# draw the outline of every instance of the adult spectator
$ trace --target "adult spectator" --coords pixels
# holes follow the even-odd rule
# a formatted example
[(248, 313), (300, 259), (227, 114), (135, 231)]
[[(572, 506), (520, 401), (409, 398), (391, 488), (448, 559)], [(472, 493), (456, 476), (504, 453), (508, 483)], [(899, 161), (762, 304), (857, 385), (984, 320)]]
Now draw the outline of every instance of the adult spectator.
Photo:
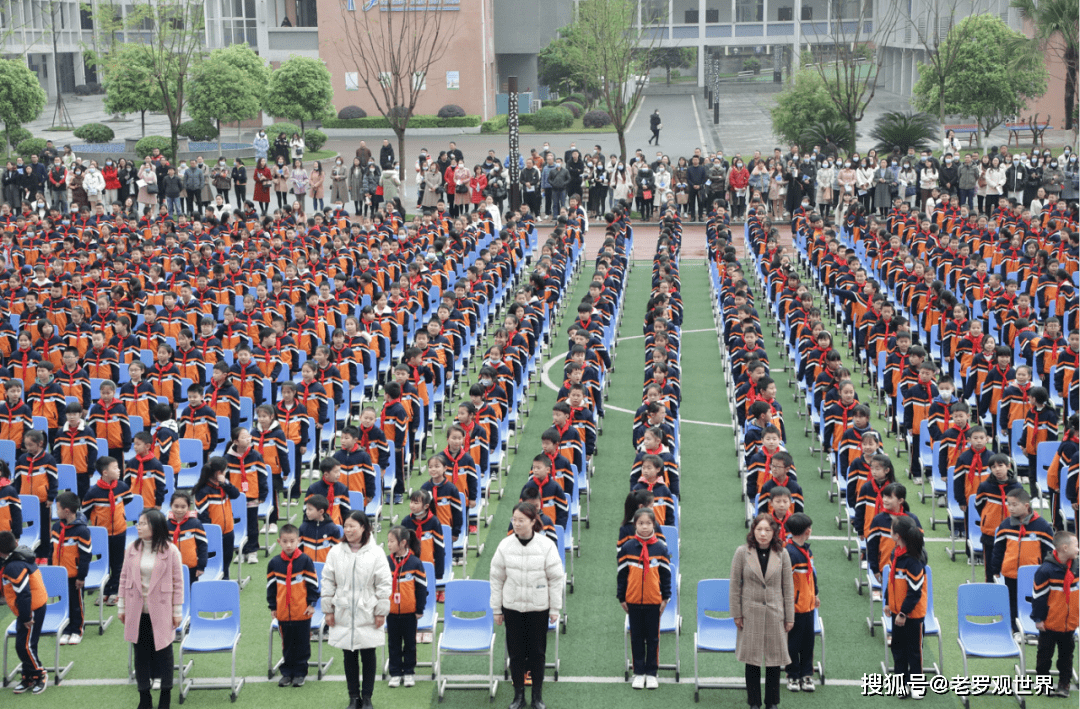
[(137, 176), (137, 182), (143, 182), (139, 187), (137, 198), (138, 204), (142, 207), (150, 206), (156, 202), (159, 189), (158, 179), (156, 169), (151, 159), (148, 155), (144, 160), (144, 164), (139, 170)]
[(543, 532), (538, 509), (530, 503), (523, 502), (515, 506), (511, 522), (514, 532), (499, 543), (490, 565), (490, 601), (496, 624), (506, 624), (507, 653), (509, 657), (514, 697), (509, 709), (525, 709), (525, 677), (528, 672), (532, 683), (532, 709), (545, 709), (542, 694), (546, 657), (546, 646), (549, 622), (557, 623), (562, 605), (565, 574), (556, 546)]
[(545, 162), (541, 171), (541, 186), (543, 191), (544, 201), (544, 216), (550, 219), (552, 217), (553, 195), (553, 190), (550, 180), (551, 174), (556, 170), (556, 165), (554, 155), (549, 152), (545, 152)]
[(204, 183), (204, 175), (197, 163), (193, 163), (188, 166), (183, 175), (183, 185), (186, 192), (186, 208), (189, 214), (195, 212), (199, 205), (200, 201), (200, 197)]
[(790, 663), (786, 636), (794, 624), (794, 594), (791, 561), (781, 542), (779, 525), (770, 514), (760, 514), (753, 521), (746, 543), (736, 550), (731, 566), (729, 593), (730, 613), (738, 630), (736, 653), (738, 661), (745, 663), (745, 676), (748, 704), (752, 707), (761, 707), (761, 669), (765, 667), (765, 706), (772, 707), (779, 705), (780, 668)]
[(59, 154), (52, 140), (47, 140), (45, 149), (42, 151), (41, 158), (41, 162), (46, 165), (52, 165), (54, 160)]
[(360, 144), (355, 153), (356, 157), (360, 159), (360, 164), (365, 167), (372, 158), (371, 150), (367, 147), (365, 141), (361, 141)]
[(38, 193), (44, 193), (46, 189), (47, 168), (44, 164), (40, 162), (37, 155), (31, 155), (30, 159), (31, 161), (28, 167), (28, 182), (30, 191), (28, 196), (31, 200), (35, 199)]
[(328, 644), (344, 651), (343, 661), (350, 702), (347, 709), (370, 709), (377, 665), (376, 648), (383, 644), (384, 634), (383, 628), (390, 605), (392, 578), (386, 554), (376, 542), (371, 524), (363, 510), (354, 510), (343, 522), (344, 542), (334, 546), (326, 557), (321, 586), (322, 607), (329, 630)]
[(706, 184), (711, 178), (710, 170), (702, 165), (698, 156), (693, 156), (687, 171), (687, 178), (689, 186), (688, 209), (688, 216), (691, 221), (702, 221), (707, 213), (708, 191)]
[(248, 178), (246, 168), (241, 158), (236, 158), (232, 170), (230, 174), (235, 192), (236, 200), (235, 204), (238, 208), (242, 208), (247, 196), (247, 186)]
[(265, 131), (260, 128), (253, 142), (253, 146), (255, 151), (255, 155), (256, 161), (261, 158), (265, 159), (268, 157), (269, 145), (269, 140)]
[(1024, 189), (1027, 181), (1028, 173), (1027, 167), (1022, 163), (1019, 155), (1014, 155), (1011, 159), (1011, 163), (1006, 167), (1005, 174), (1004, 192), (1009, 199), (1015, 199), (1018, 203), (1022, 202)]
[(462, 151), (457, 147), (455, 142), (451, 141), (446, 152), (449, 158), (456, 162), (464, 162), (464, 157)]
[(290, 155), (293, 162), (298, 159), (302, 160), (305, 153), (306, 145), (303, 137), (298, 133), (294, 133), (289, 141)]
[(117, 606), (117, 617), (124, 626), (124, 640), (132, 643), (136, 682), (140, 698), (139, 709), (151, 709), (152, 701), (150, 692), (153, 679), (160, 679), (161, 685), (158, 707), (166, 709), (170, 706), (174, 672), (172, 645), (175, 639), (175, 630), (181, 623), (185, 589), (183, 584), (181, 555), (177, 546), (171, 544), (165, 516), (160, 510), (152, 509), (142, 512), (137, 523), (138, 539), (127, 548), (121, 573)]
[(650, 130), (652, 134), (647, 144), (652, 144), (659, 145), (660, 132), (662, 125), (659, 109), (655, 109), (653, 114), (650, 115)]
[(564, 165), (562, 160), (560, 159), (555, 162), (555, 168), (549, 173), (548, 180), (551, 186), (552, 198), (552, 214), (553, 218), (557, 218), (566, 203), (567, 189), (571, 182), (571, 175)]
[(1059, 196), (1063, 190), (1066, 182), (1065, 173), (1062, 169), (1059, 159), (1055, 158), (1051, 158), (1050, 162), (1044, 169), (1042, 176), (1042, 185), (1048, 195), (1053, 194)]
[(521, 185), (523, 201), (529, 205), (530, 211), (534, 214), (539, 215), (541, 207), (541, 176), (540, 171), (534, 166), (534, 162), (531, 158), (526, 160), (524, 169), (519, 173), (519, 181)]
[(332, 169), (330, 174), (331, 184), (331, 204), (335, 205), (340, 204), (345, 205), (349, 201), (348, 186), (349, 170), (345, 165), (341, 156), (338, 156)]
[(979, 184), (980, 170), (979, 165), (972, 159), (972, 153), (967, 153), (958, 169), (957, 185), (961, 207), (966, 205), (971, 213), (975, 211), (975, 192)]
[(384, 139), (380, 151), (380, 156), (379, 163), (382, 170), (385, 171), (392, 169), (395, 161), (395, 155), (394, 150), (388, 139)]

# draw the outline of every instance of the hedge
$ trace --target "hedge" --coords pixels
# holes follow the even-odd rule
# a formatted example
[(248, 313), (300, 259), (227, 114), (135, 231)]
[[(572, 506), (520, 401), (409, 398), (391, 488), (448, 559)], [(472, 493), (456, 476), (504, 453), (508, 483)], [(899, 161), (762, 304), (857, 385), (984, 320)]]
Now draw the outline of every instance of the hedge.
[(302, 134), (298, 125), (286, 122), (272, 124), (264, 128), (272, 146), (279, 134), (283, 132), (288, 140), (292, 139), (293, 134)]
[(337, 115), (337, 119), (348, 120), (368, 117), (367, 114), (361, 107), (353, 105), (343, 107), (338, 113)]
[(539, 131), (550, 131), (570, 128), (573, 124), (574, 120), (574, 116), (571, 111), (562, 107), (543, 107), (532, 116), (531, 124)]
[(181, 123), (178, 128), (178, 135), (186, 137), (195, 142), (207, 142), (215, 140), (219, 134), (217, 127), (209, 121), (192, 120)]
[(306, 149), (312, 151), (318, 151), (324, 146), (328, 139), (328, 135), (319, 130), (313, 129), (309, 129), (304, 133), (304, 138)]
[(582, 118), (583, 126), (587, 128), (601, 128), (612, 123), (610, 116), (607, 112), (600, 110), (587, 112)]
[[(432, 115), (413, 115), (409, 121), (408, 128), (453, 128), (476, 127), (481, 125), (482, 121), (481, 117), (477, 115), (467, 115), (462, 117), (446, 118), (441, 119)], [(326, 119), (322, 121), (322, 127), (329, 129), (391, 129), (390, 123), (387, 118), (380, 116), (374, 116), (365, 118), (351, 119)]]
[(29, 130), (17, 125), (13, 125), (9, 129), (11, 147), (15, 148), (21, 143), (26, 140), (33, 138), (33, 134)]
[(438, 118), (457, 118), (464, 117), (467, 115), (463, 108), (454, 104), (447, 104), (440, 108), (437, 114)]
[(88, 123), (74, 130), (73, 135), (77, 138), (81, 139), (89, 143), (109, 143), (114, 139), (115, 134), (112, 128), (106, 125), (99, 123)]
[(164, 136), (146, 136), (137, 142), (135, 148), (135, 152), (140, 160), (144, 157), (152, 154), (153, 149), (156, 148), (172, 162), (174, 157), (171, 153), (171, 138)]
[(575, 119), (580, 117), (584, 111), (583, 106), (574, 101), (568, 100), (561, 103), (560, 107), (570, 111)]
[(35, 138), (30, 138), (24, 140), (17, 145), (16, 150), (17, 153), (27, 159), (32, 155), (41, 155), (46, 148), (47, 139)]
[(498, 115), (487, 121), (484, 121), (481, 125), (481, 133), (487, 134), (498, 133), (508, 128), (508, 115), (502, 114)]

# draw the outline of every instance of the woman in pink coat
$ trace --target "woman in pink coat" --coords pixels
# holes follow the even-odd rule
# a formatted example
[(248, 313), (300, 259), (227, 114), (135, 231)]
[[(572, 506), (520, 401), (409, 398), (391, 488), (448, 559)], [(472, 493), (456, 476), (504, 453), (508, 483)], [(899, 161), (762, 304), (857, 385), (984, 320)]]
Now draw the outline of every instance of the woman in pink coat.
[(134, 644), (134, 665), (140, 698), (139, 709), (152, 709), (151, 689), (152, 679), (161, 678), (161, 689), (158, 709), (170, 708), (174, 673), (172, 644), (175, 638), (175, 630), (182, 622), (182, 608), (185, 590), (182, 579), (182, 560), (178, 548), (170, 544), (166, 518), (159, 510), (151, 509), (141, 513), (137, 524), (138, 540), (127, 548), (120, 578), (117, 618), (124, 624), (124, 639)]

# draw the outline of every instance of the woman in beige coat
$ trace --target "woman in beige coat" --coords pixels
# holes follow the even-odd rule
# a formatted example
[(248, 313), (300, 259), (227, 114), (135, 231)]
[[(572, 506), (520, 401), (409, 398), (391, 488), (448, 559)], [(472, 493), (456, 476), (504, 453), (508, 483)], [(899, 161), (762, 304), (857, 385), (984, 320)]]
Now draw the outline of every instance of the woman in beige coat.
[(762, 667), (766, 669), (765, 704), (769, 708), (778, 706), (781, 667), (791, 663), (787, 646), (787, 634), (794, 625), (794, 594), (791, 561), (779, 538), (779, 525), (770, 515), (760, 514), (753, 520), (746, 544), (736, 550), (731, 567), (729, 593), (731, 615), (738, 629), (736, 652), (738, 660), (746, 665), (745, 673), (748, 704), (756, 709), (762, 705), (760, 684)]
[(432, 163), (431, 167), (426, 174), (423, 187), (423, 192), (422, 207), (426, 209), (434, 209), (441, 198), (441, 188), (443, 184), (443, 179), (436, 164)]

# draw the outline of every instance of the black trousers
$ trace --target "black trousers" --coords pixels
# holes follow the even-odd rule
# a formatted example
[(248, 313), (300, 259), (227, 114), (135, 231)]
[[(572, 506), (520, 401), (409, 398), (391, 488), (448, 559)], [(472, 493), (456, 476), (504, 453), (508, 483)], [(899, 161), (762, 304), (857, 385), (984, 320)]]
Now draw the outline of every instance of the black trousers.
[(83, 635), (84, 617), (84, 603), (82, 589), (76, 585), (78, 580), (76, 577), (68, 577), (68, 591), (70, 600), (69, 605), (69, 621), (64, 634)]
[(894, 674), (903, 675), (905, 684), (910, 684), (912, 674), (922, 674), (922, 651), (923, 619), (908, 617), (902, 627), (896, 624), (897, 614), (892, 614), (893, 630), (891, 648), (894, 664)]
[(224, 575), (224, 580), (230, 580), (230, 568), (234, 552), (234, 531), (222, 534), (222, 553), (223, 555), (222, 564)]
[(174, 657), (171, 643), (161, 650), (156, 650), (152, 625), (149, 614), (143, 613), (140, 620), (138, 640), (134, 646), (134, 665), (137, 687), (140, 692), (148, 692), (151, 688), (152, 680), (158, 677), (161, 681), (161, 690), (173, 688), (174, 674)]
[(983, 547), (984, 579), (986, 583), (994, 583), (992, 568), (990, 563), (993, 553), (994, 536), (985, 534), (981, 534), (981, 542)]
[(91, 475), (89, 472), (85, 474), (77, 474), (76, 478), (77, 484), (77, 492), (80, 499), (84, 499), (91, 486)]
[(269, 513), (268, 519), (268, 523), (276, 523), (279, 519), (279, 505), (281, 500), (281, 496), (284, 490), (283, 482), (283, 478), (281, 474), (272, 474), (271, 481), (274, 503)]
[(524, 688), (525, 672), (530, 672), (534, 692), (542, 686), (545, 669), (549, 611), (518, 612), (504, 607), (502, 611), (505, 620), (507, 651), (510, 660), (511, 680), (516, 691)]
[(1036, 675), (1049, 675), (1053, 656), (1056, 648), (1058, 655), (1056, 667), (1059, 673), (1057, 687), (1066, 688), (1070, 685), (1075, 647), (1074, 633), (1046, 630), (1039, 633), (1036, 666)]
[(257, 507), (250, 507), (247, 519), (247, 538), (242, 550), (243, 554), (256, 553), (259, 549), (259, 522), (257, 513)]
[(308, 670), (308, 662), (311, 656), (310, 636), (311, 630), (311, 624), (310, 619), (297, 621), (279, 621), (279, 634), (282, 644), (283, 663), (281, 669), (282, 675), (288, 677), (306, 677)]
[(40, 523), (40, 530), (39, 545), (35, 552), (36, 558), (45, 558), (51, 561), (52, 557), (51, 528), (51, 505), (46, 502), (39, 504), (41, 525)]
[(117, 534), (108, 536), (110, 578), (106, 583), (102, 592), (102, 596), (107, 596), (118, 595), (118, 588), (123, 565), (126, 546), (126, 534)]
[(630, 643), (633, 660), (633, 675), (649, 675), (656, 676), (658, 672), (658, 652), (660, 619), (661, 615), (659, 604), (628, 604), (628, 615), (631, 638)]
[(652, 134), (648, 142), (649, 145), (655, 142), (656, 146), (659, 144), (659, 140), (660, 132), (659, 128), (650, 128)]
[(523, 192), (524, 201), (529, 205), (531, 214), (539, 215), (541, 208), (541, 194), (539, 189), (535, 189), (531, 192), (527, 191)]
[(246, 185), (242, 185), (234, 184), (234, 188), (236, 197), (236, 201), (235, 206), (242, 209), (245, 201), (246, 201)]
[(39, 658), (38, 644), (46, 613), (46, 608), (44, 605), (33, 612), (32, 619), (33, 623), (32, 628), (27, 628), (24, 623), (16, 623), (16, 649), (17, 655), (22, 664), (22, 679), (29, 681), (35, 681), (42, 678), (46, 675), (46, 671)]
[(1018, 628), (1016, 624), (1016, 620), (1018, 612), (1017, 605), (1017, 595), (1018, 591), (1016, 578), (1011, 578), (1003, 575), (1003, 579), (1008, 590), (1010, 603), (1010, 621), (1013, 632), (1017, 632)]
[(795, 613), (793, 629), (788, 634), (788, 648), (791, 662), (786, 669), (788, 679), (799, 679), (814, 676), (813, 660), (815, 640), (814, 627), (814, 612)]
[(416, 615), (411, 613), (404, 614), (389, 614), (387, 618), (389, 673), (392, 676), (414, 675), (416, 663), (416, 642), (417, 620)]
[[(746, 664), (745, 669), (745, 679), (747, 691), (747, 704), (752, 707), (758, 707), (762, 706), (761, 683), (761, 666)], [(779, 705), (780, 695), (779, 691), (781, 670), (779, 666), (767, 666), (765, 670), (765, 706)]]
[[(370, 697), (373, 691), (377, 666), (376, 648), (368, 648), (357, 651), (344, 650), (343, 661), (349, 697)], [(361, 682), (361, 662), (362, 664), (362, 685)]]

